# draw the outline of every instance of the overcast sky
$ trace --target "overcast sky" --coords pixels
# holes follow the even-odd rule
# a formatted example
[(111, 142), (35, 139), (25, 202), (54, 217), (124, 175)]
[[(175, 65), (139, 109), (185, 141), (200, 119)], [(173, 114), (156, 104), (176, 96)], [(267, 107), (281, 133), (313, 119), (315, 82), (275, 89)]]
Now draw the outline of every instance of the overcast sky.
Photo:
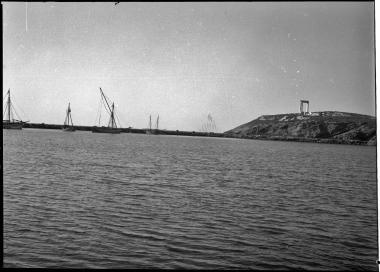
[(373, 2), (261, 2), (127, 3), (61, 3), (53, 2), (41, 3), (3, 2), (3, 96), (9, 88), (19, 113), (24, 120), (37, 123), (63, 124), (67, 103), (71, 103), (74, 125), (95, 125), (98, 114), (101, 87), (107, 96), (114, 101), (122, 127), (147, 128), (150, 113), (154, 119), (159, 113), (161, 129), (199, 130), (206, 121), (209, 113), (214, 119), (219, 133), (225, 131), (263, 115), (298, 112), (300, 99), (310, 100), (310, 111), (333, 110), (375, 115), (374, 38)]

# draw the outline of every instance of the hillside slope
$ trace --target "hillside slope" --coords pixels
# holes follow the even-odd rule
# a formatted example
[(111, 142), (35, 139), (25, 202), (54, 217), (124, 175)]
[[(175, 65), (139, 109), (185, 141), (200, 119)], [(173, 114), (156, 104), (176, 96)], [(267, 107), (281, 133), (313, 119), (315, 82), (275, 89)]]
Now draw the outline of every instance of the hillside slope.
[(264, 115), (252, 121), (225, 132), (225, 136), (244, 138), (259, 138), (286, 140), (320, 139), (320, 142), (327, 142), (346, 143), (350, 144), (355, 143), (372, 145), (376, 145), (376, 117), (352, 113), (329, 111), (314, 112), (309, 115), (302, 115), (298, 113), (271, 115)]

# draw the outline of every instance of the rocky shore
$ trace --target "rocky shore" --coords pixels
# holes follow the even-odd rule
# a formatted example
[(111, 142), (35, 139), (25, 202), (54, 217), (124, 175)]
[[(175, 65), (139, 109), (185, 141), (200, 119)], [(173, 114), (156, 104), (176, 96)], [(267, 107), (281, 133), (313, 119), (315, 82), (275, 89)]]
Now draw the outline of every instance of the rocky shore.
[(322, 112), (313, 112), (307, 115), (302, 115), (297, 113), (270, 115), (264, 115), (252, 121), (237, 127), (224, 133), (226, 137), (254, 139), (280, 140), (291, 141), (299, 141), (325, 143), (344, 144), (376, 145), (376, 117), (352, 113), (332, 111), (324, 111)]

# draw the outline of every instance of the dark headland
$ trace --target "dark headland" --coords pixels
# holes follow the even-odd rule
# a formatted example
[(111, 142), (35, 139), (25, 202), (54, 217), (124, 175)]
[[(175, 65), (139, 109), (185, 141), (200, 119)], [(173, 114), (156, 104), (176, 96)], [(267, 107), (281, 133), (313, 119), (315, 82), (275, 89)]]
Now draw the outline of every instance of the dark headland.
[(224, 133), (226, 137), (257, 139), (279, 140), (292, 141), (302, 141), (324, 143), (349, 144), (376, 145), (376, 117), (365, 115), (352, 113), (332, 111), (323, 111), (321, 112), (313, 112), (309, 114), (294, 113), (271, 115), (264, 115), (254, 120), (228, 131)]

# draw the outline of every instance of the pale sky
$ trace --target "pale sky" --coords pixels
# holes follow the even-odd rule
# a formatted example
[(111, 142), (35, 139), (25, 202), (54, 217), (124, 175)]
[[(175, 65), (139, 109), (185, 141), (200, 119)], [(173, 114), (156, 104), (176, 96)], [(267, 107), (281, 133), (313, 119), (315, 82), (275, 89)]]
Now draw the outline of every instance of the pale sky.
[(100, 97), (99, 86), (114, 103), (123, 127), (144, 128), (148, 126), (149, 114), (154, 119), (160, 114), (160, 129), (198, 131), (207, 120), (209, 113), (214, 119), (218, 132), (223, 132), (265, 114), (276, 114), (298, 112), (300, 99), (310, 100), (310, 111), (332, 110), (375, 115), (374, 38), (374, 2), (225, 2), (135, 3), (121, 2), (116, 5), (112, 2), (102, 3), (95, 2), (69, 3), (48, 2), (44, 3), (3, 2), (3, 98), (9, 87), (17, 109), (23, 120), (35, 123), (63, 124), (67, 103), (71, 103), (73, 125), (96, 125)]

